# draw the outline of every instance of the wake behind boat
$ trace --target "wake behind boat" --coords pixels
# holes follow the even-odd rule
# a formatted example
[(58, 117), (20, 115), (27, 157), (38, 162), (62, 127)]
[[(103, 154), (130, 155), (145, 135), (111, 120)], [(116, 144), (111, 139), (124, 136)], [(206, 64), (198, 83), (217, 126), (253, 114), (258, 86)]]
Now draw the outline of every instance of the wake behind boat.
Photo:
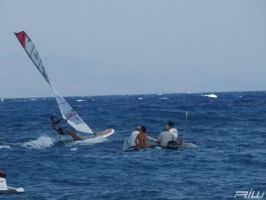
[(44, 66), (38, 52), (33, 43), (27, 34), (23, 31), (21, 32), (15, 33), (16, 36), (19, 41), (29, 57), (32, 61), (38, 70), (49, 85), (51, 88), (54, 94), (61, 113), (64, 120), (77, 131), (87, 134), (88, 135), (84, 137), (86, 138), (95, 138), (97, 137), (106, 138), (113, 134), (116, 131), (113, 129), (107, 129), (103, 131), (95, 133), (92, 130), (83, 120), (78, 114), (70, 105), (57, 91), (53, 86), (47, 74)]

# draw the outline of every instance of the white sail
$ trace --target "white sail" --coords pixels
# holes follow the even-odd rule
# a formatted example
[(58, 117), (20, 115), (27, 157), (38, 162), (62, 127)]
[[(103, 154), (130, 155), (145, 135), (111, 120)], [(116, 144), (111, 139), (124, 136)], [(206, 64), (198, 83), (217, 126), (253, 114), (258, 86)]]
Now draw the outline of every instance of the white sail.
[(55, 96), (61, 113), (64, 119), (67, 120), (68, 124), (78, 131), (92, 134), (93, 133), (89, 126), (86, 124), (78, 114), (68, 103), (54, 88), (51, 84), (51, 83), (45, 69), (41, 59), (40, 58), (38, 52), (35, 47), (28, 35), (23, 31), (21, 32), (15, 33), (16, 36), (19, 41), (34, 64), (38, 70), (42, 75), (46, 81), (50, 86)]
[(64, 119), (67, 120), (68, 124), (70, 125), (78, 131), (88, 133), (93, 133), (91, 129), (82, 119), (78, 114), (69, 104), (63, 97), (58, 94), (54, 88), (53, 87), (53, 91), (55, 95), (60, 111)]

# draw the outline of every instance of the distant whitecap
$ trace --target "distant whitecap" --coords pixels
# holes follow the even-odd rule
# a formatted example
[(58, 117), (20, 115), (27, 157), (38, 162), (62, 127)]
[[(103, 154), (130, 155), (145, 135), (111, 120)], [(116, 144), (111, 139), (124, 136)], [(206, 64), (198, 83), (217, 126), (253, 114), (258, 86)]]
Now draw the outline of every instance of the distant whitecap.
[(11, 146), (7, 145), (0, 145), (0, 149), (11, 149)]
[(75, 101), (80, 102), (87, 101), (83, 99), (82, 99), (78, 99)]
[(214, 94), (207, 94), (205, 95), (201, 95), (203, 96), (211, 98), (218, 98), (218, 96)]
[(143, 98), (141, 97), (139, 97), (138, 100), (143, 100)]
[(169, 98), (165, 97), (161, 97), (163, 98), (160, 98), (160, 100), (167, 100)]

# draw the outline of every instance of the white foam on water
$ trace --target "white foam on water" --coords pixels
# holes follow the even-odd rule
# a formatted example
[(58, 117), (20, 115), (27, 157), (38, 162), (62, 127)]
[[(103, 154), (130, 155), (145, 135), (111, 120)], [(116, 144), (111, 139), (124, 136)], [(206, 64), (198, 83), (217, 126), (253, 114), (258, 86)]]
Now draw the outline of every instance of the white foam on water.
[(143, 100), (143, 98), (141, 97), (139, 97), (138, 100)]
[(11, 149), (11, 146), (7, 145), (0, 145), (0, 149)]
[(165, 97), (161, 97), (163, 98), (160, 98), (160, 100), (167, 100), (169, 98)]
[(208, 94), (204, 95), (200, 95), (203, 96), (211, 98), (218, 98), (218, 96), (214, 94)]
[(0, 101), (3, 102), (6, 100), (2, 98), (1, 97)]
[(35, 140), (31, 140), (22, 144), (22, 146), (26, 148), (39, 149), (43, 149), (48, 148), (54, 145), (54, 143), (53, 139), (48, 136), (44, 135), (39, 137)]
[(83, 99), (82, 99), (78, 99), (75, 101), (80, 102), (87, 101)]
[(72, 151), (77, 151), (79, 149), (76, 147), (69, 149)]

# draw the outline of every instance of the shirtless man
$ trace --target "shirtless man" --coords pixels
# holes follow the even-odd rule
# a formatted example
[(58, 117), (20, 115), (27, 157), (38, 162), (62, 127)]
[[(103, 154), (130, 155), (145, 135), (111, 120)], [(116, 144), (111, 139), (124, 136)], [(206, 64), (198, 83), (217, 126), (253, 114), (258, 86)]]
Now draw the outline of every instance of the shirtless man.
[(143, 148), (148, 147), (148, 135), (146, 131), (147, 131), (146, 127), (142, 126), (141, 125), (139, 132), (139, 133), (136, 138), (136, 146), (139, 148)]
[(75, 141), (79, 141), (82, 140), (79, 136), (78, 137), (74, 131), (69, 131), (59, 126), (59, 125), (61, 121), (62, 123), (63, 119), (58, 120), (55, 116), (51, 116), (50, 119), (52, 128), (57, 131), (57, 132), (59, 135), (63, 135), (67, 134), (72, 137)]

